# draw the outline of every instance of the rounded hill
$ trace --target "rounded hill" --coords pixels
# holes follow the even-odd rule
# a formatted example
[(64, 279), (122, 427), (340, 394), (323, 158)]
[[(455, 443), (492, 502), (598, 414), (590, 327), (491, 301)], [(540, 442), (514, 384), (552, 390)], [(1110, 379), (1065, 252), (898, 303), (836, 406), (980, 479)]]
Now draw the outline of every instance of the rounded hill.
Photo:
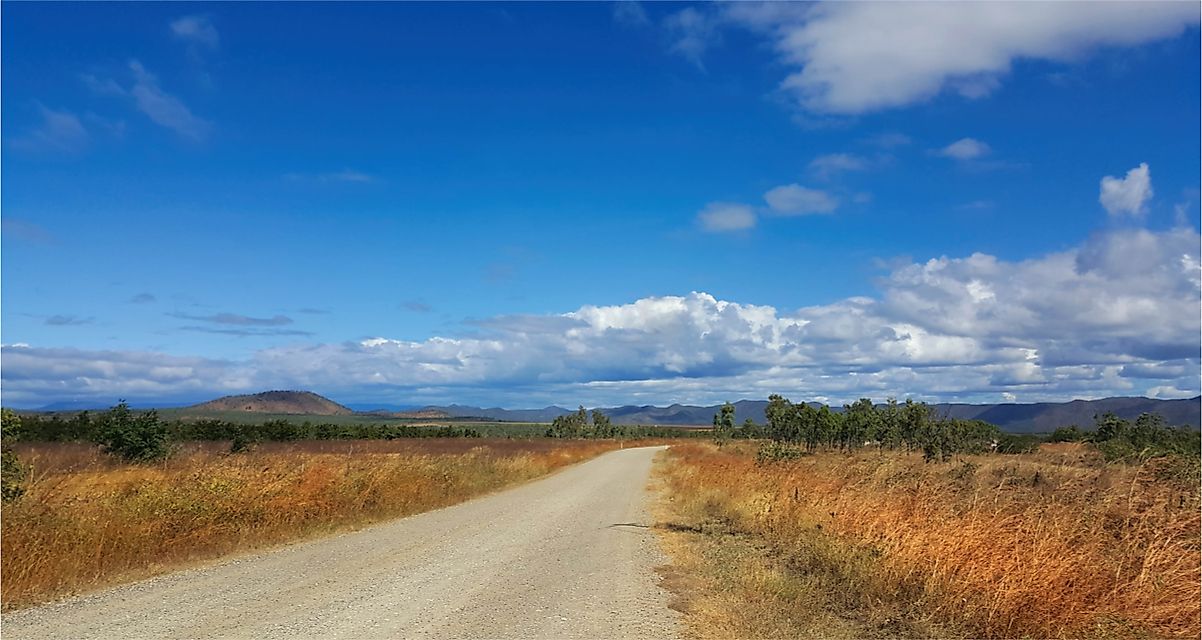
[(197, 411), (234, 411), (256, 413), (322, 415), (349, 415), (355, 412), (348, 408), (313, 392), (305, 391), (288, 391), (275, 390), (255, 394), (227, 396), (195, 405), (188, 408)]

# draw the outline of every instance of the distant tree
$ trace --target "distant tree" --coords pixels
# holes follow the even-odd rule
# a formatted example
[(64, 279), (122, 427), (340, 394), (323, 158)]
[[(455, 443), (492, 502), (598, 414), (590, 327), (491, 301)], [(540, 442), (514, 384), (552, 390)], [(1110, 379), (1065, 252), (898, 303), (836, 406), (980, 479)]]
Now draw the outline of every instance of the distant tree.
[(769, 395), (769, 400), (765, 413), (769, 437), (778, 442), (792, 442), (797, 440), (796, 414), (790, 401), (777, 394)]
[(720, 446), (726, 443), (734, 434), (735, 422), (735, 408), (730, 402), (726, 402), (720, 409), (720, 412), (714, 415), (713, 422), (713, 437), (715, 442)]
[(1063, 426), (1056, 429), (1047, 437), (1047, 442), (1053, 443), (1062, 442), (1079, 442), (1085, 439), (1088, 434), (1082, 431), (1078, 426), (1074, 424), (1075, 425)]
[(599, 409), (592, 410), (592, 417), (594, 436), (598, 438), (611, 438), (615, 435), (612, 423), (609, 418)]
[(547, 433), (548, 437), (563, 438), (580, 438), (595, 435), (595, 429), (591, 429), (588, 420), (588, 413), (581, 404), (577, 412), (556, 417)]
[(841, 447), (850, 451), (860, 447), (879, 430), (879, 417), (871, 400), (867, 398), (862, 398), (850, 405), (844, 405), (843, 418), (839, 436), (839, 443)]
[(900, 447), (902, 443), (901, 418), (901, 411), (895, 398), (889, 397), (880, 412), (877, 426), (878, 431), (871, 439), (877, 441), (881, 450), (886, 448), (893, 449)]
[(929, 432), (928, 427), (934, 418), (933, 411), (926, 403), (916, 403), (911, 399), (907, 399), (901, 409), (900, 424), (901, 438), (907, 449), (912, 450), (920, 447), (923, 434)]
[(1120, 418), (1110, 411), (1095, 417), (1095, 429), (1092, 439), (1096, 442), (1102, 442), (1122, 438), (1126, 436), (1130, 426), (1129, 422)]

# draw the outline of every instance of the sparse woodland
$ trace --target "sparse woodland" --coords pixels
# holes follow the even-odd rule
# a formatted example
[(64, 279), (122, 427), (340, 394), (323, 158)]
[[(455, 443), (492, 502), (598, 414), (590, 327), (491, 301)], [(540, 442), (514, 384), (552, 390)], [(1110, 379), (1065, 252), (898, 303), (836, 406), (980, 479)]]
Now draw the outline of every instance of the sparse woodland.
[(1005, 436), (988, 424), (942, 419), (922, 404), (889, 402), (880, 408), (863, 399), (839, 413), (772, 397), (762, 443), (739, 442), (726, 412), (715, 416), (716, 446), (697, 443), (673, 447), (658, 471), (665, 487), (661, 529), (682, 576), (676, 582), (693, 634), (702, 637), (1197, 637), (1200, 623), (1199, 433), (1195, 430), (1170, 428), (1152, 413), (1131, 422), (1103, 414), (1091, 430), (1064, 428), (1046, 438)]

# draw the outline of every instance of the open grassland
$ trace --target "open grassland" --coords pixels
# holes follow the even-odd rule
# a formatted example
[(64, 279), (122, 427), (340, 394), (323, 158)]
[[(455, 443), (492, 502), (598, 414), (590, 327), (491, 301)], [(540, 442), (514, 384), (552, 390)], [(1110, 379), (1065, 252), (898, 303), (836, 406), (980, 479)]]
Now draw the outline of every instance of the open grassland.
[(200, 411), (188, 409), (159, 409), (158, 413), (162, 419), (170, 421), (175, 420), (190, 422), (205, 420), (219, 420), (237, 424), (254, 425), (273, 420), (282, 420), (297, 424), (308, 422), (314, 424), (330, 424), (338, 426), (402, 425), (425, 426), (445, 426), (473, 429), (485, 437), (522, 437), (541, 436), (547, 429), (547, 423), (505, 422), (474, 418), (403, 418), (381, 414), (359, 413), (344, 415), (292, 414), (274, 413), (256, 413), (241, 411)]
[(867, 451), (854, 454), (822, 453), (791, 461), (757, 464), (753, 445), (674, 445), (658, 468), (664, 491), (660, 528), (674, 561), (666, 581), (678, 591), (692, 635), (700, 637), (1198, 637), (1200, 620), (1199, 488), (1196, 465), (1181, 459), (1157, 459), (1140, 466), (1106, 465), (1090, 446), (1077, 444), (1045, 445), (1040, 452), (1018, 456), (965, 456), (945, 464), (924, 464), (920, 455)]
[(0, 510), (0, 591), (5, 609), (27, 606), (66, 594), (137, 579), (194, 562), (437, 508), (543, 475), (565, 466), (632, 443), (609, 441), (426, 439), (417, 440), (266, 443), (247, 453), (228, 455), (229, 443), (186, 443), (168, 461), (151, 465), (125, 464), (85, 444), (17, 444), (18, 457), (33, 470), (25, 495)]

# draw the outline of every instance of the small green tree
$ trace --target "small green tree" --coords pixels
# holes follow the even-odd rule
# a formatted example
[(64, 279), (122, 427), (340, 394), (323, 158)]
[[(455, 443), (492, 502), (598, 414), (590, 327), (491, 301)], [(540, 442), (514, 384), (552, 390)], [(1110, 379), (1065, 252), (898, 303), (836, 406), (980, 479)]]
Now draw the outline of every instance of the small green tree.
[(719, 413), (714, 415), (713, 422), (713, 436), (716, 443), (720, 446), (724, 444), (732, 437), (735, 426), (735, 408), (730, 402), (726, 402), (721, 408)]
[(130, 410), (126, 402), (122, 400), (100, 417), (96, 437), (97, 441), (106, 452), (132, 462), (151, 462), (164, 459), (170, 454), (168, 425), (161, 421), (154, 410), (136, 413)]
[(593, 429), (595, 438), (612, 438), (615, 434), (611, 420), (599, 409), (594, 409), (592, 413)]
[(0, 498), (4, 502), (9, 502), (17, 499), (24, 494), (27, 471), (11, 448), (11, 441), (18, 437), (21, 427), (21, 418), (14, 411), (4, 408), (0, 413)]
[(843, 419), (839, 436), (839, 443), (841, 447), (850, 450), (856, 449), (879, 431), (879, 417), (871, 400), (867, 398), (862, 398), (850, 405), (844, 405)]
[(793, 442), (798, 439), (796, 413), (791, 402), (787, 399), (777, 394), (769, 395), (769, 402), (765, 410), (768, 434), (774, 440), (778, 442)]

